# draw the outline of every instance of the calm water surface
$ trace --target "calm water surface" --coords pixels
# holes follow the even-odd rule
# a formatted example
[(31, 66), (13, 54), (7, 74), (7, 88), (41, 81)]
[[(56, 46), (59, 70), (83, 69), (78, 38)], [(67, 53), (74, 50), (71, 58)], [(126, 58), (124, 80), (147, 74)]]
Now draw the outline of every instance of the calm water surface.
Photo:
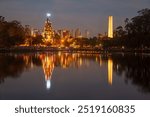
[(43, 53), (13, 54), (0, 54), (0, 99), (49, 99), (85, 99), (119, 99), (150, 99), (150, 55), (136, 54), (92, 54), (70, 53), (63, 53), (60, 52), (56, 53)]

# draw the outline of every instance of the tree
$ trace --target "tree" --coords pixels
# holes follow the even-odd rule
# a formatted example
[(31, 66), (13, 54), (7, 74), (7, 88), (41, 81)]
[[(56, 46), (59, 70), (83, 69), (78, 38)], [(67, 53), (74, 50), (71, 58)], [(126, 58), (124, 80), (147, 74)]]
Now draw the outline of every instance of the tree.
[(125, 20), (125, 27), (123, 28), (122, 26), (118, 26), (115, 31), (115, 34), (113, 42), (111, 39), (109, 42), (109, 39), (106, 45), (105, 40), (104, 45), (107, 47), (112, 46), (119, 47), (123, 46), (129, 48), (138, 48), (140, 49), (144, 47), (150, 47), (150, 9), (143, 9), (139, 11), (138, 10), (138, 15), (134, 17), (129, 20), (127, 17)]
[(9, 22), (5, 21), (5, 18), (1, 16), (0, 19), (0, 47), (8, 47), (18, 45), (24, 43), (25, 37), (25, 32), (23, 27), (20, 22), (16, 21), (16, 20)]
[(126, 36), (126, 32), (123, 28), (122, 26), (118, 26), (116, 29), (115, 34), (115, 38), (124, 38)]
[(59, 34), (55, 33), (54, 38), (54, 45), (60, 45), (61, 41), (61, 38)]
[(15, 20), (9, 23), (8, 24), (8, 32), (7, 32), (9, 37), (9, 41), (8, 45), (12, 46), (17, 45), (24, 43), (25, 39), (25, 32), (23, 26), (20, 24), (21, 23)]
[(132, 40), (131, 43), (132, 41), (132, 46), (140, 48), (144, 46), (149, 46), (150, 48), (150, 43), (149, 45), (150, 41), (150, 9), (143, 9), (139, 11), (138, 12), (138, 16), (133, 17), (130, 21), (126, 21), (126, 25), (125, 28), (128, 34), (128, 39), (129, 37), (128, 41)]
[(42, 35), (37, 35), (37, 36), (32, 38), (32, 44), (34, 45), (38, 45), (43, 43), (43, 39)]
[(5, 17), (1, 16), (0, 17), (0, 22), (4, 22), (5, 21)]

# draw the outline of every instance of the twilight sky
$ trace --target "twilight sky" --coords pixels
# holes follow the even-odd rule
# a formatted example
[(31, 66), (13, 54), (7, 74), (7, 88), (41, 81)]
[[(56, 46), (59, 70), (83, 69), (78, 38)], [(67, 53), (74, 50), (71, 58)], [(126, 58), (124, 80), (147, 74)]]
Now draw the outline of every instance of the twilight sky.
[(127, 18), (131, 18), (137, 15), (137, 11), (138, 11), (144, 8), (149, 8), (150, 6), (150, 0), (0, 0), (0, 16), (4, 16), (7, 20), (11, 21), (12, 20), (16, 20), (20, 21), (23, 25), (27, 24), (30, 25), (35, 28), (39, 28), (42, 29), (43, 27), (44, 21), (46, 17), (46, 13), (48, 12), (52, 13), (52, 17), (51, 20), (53, 24), (53, 28), (56, 29), (74, 29), (79, 28), (82, 30), (88, 29), (90, 31), (91, 35), (91, 36), (95, 35), (99, 33), (103, 33), (107, 31), (107, 22), (109, 14), (114, 16), (114, 27), (125, 24), (124, 23), (124, 19)]

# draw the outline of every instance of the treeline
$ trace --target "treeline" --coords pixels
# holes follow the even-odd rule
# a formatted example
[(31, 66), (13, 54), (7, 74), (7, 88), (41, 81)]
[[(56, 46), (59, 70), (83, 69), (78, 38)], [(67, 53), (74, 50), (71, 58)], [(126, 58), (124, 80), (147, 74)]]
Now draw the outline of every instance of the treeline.
[(71, 41), (66, 39), (66, 41), (65, 39), (63, 43), (65, 47), (72, 47), (85, 48), (89, 47), (92, 48), (96, 47), (100, 47), (101, 41), (101, 40), (96, 37), (89, 38), (85, 38), (84, 37), (80, 38), (72, 38)]
[(126, 18), (125, 21), (125, 26), (119, 26), (115, 29), (114, 34), (114, 39), (108, 40), (104, 40), (103, 43), (104, 48), (114, 47), (121, 48), (135, 48), (140, 49), (149, 48), (150, 46), (150, 9), (143, 9), (139, 11), (138, 10), (138, 15), (130, 19)]
[(0, 47), (10, 47), (15, 45), (19, 45), (23, 43), (24, 43), (25, 39), (25, 32), (24, 28), (21, 24), (21, 23), (15, 20), (13, 21), (7, 22), (9, 21), (5, 21), (5, 18), (1, 16), (0, 17)]
[(22, 26), (22, 24), (18, 21), (17, 20), (11, 21), (10, 22), (6, 21), (4, 17), (2, 16), (0, 16), (0, 47), (3, 48), (8, 48), (14, 46), (18, 46), (22, 44), (26, 44), (30, 46), (35, 45), (42, 44), (43, 42), (43, 38), (41, 34), (37, 34), (34, 36), (31, 35), (31, 29), (27, 26), (29, 25)]

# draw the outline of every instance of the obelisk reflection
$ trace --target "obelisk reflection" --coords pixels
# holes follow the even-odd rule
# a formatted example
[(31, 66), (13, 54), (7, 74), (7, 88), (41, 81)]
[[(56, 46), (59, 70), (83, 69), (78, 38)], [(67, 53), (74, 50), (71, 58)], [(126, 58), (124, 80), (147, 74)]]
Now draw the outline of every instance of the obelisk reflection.
[(113, 79), (113, 62), (109, 57), (108, 62), (108, 82), (111, 86), (112, 85)]

